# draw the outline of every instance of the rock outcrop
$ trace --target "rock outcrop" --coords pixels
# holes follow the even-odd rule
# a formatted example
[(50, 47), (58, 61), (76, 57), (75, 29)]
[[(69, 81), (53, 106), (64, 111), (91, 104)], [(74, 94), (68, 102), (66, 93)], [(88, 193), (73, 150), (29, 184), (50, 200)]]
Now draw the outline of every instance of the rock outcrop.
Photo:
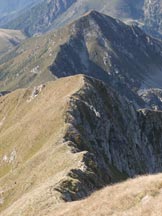
[[(161, 23), (162, 11), (162, 4), (161, 0), (138, 0), (134, 1), (126, 0), (115, 1), (109, 0), (101, 0), (100, 2), (92, 0), (70, 0), (66, 1), (62, 0), (60, 1), (54, 0), (46, 1), (46, 0), (39, 2), (36, 0), (37, 3), (35, 7), (29, 8), (28, 10), (24, 10), (17, 18), (7, 23), (2, 20), (0, 24), (1, 26), (4, 22), (6, 27), (18, 29), (25, 30), (28, 35), (32, 35), (38, 33), (42, 33), (52, 29), (55, 29), (68, 23), (72, 21), (81, 16), (89, 10), (95, 9), (108, 15), (125, 21), (129, 23), (134, 23), (139, 26), (143, 29), (148, 33), (154, 36), (161, 38), (162, 36), (162, 27)], [(34, 15), (37, 14), (37, 16)]]
[[(139, 92), (149, 90), (153, 88), (161, 88), (162, 76), (162, 43), (158, 40), (152, 38), (144, 33), (141, 29), (136, 26), (129, 26), (118, 20), (95, 11), (91, 11), (69, 25), (58, 30), (39, 37), (35, 37), (25, 42), (13, 51), (0, 58), (0, 66), (1, 74), (0, 87), (1, 91), (8, 90), (13, 90), (17, 88), (39, 85), (49, 80), (81, 73), (103, 80), (135, 104), (137, 108), (153, 108), (153, 104), (148, 103), (144, 98), (140, 96)], [(158, 108), (162, 106), (159, 100)]]
[(110, 177), (110, 181), (113, 179), (118, 179), (116, 175), (114, 178), (113, 167), (118, 170), (121, 174), (132, 177), (139, 174), (159, 172), (161, 171), (161, 163), (160, 165), (161, 158), (162, 136), (161, 132), (162, 112), (147, 110), (147, 109), (136, 111), (131, 103), (105, 86), (103, 82), (85, 77), (85, 87), (71, 98), (71, 110), (68, 111), (67, 119), (68, 125), (70, 122), (70, 128), (65, 135), (66, 141), (74, 141), (74, 147), (79, 150), (84, 150), (89, 152), (94, 155), (97, 163), (97, 167), (100, 167), (99, 170), (104, 170), (101, 175), (104, 174), (101, 178), (106, 181), (105, 175)]
[(147, 35), (140, 29), (136, 26), (129, 26), (117, 20), (105, 15), (99, 13), (95, 11), (92, 11), (70, 25), (69, 26), (69, 39), (64, 43), (60, 45), (58, 52), (53, 63), (50, 68), (51, 72), (57, 77), (62, 77), (77, 74), (81, 72), (87, 75), (103, 80), (129, 99), (137, 106), (142, 107), (148, 107), (151, 105), (142, 99), (138, 93), (142, 89), (147, 90), (151, 88), (161, 88), (161, 83), (162, 75), (161, 71), (162, 65), (161, 66), (162, 58), (162, 45), (160, 41), (154, 39)]
[(162, 161), (162, 137), (161, 133), (162, 127), (162, 112), (147, 110), (142, 110), (136, 111), (134, 106), (126, 99), (107, 86), (101, 81), (81, 75), (71, 77), (63, 78), (51, 83), (47, 83), (32, 100), (28, 101), (33, 93), (33, 89), (27, 89), (19, 90), (1, 97), (0, 98), (0, 104), (2, 111), (0, 115), (1, 122), (0, 127), (0, 167), (1, 202), (0, 206), (1, 214), (6, 216), (19, 214), (44, 215), (59, 202), (77, 200), (88, 195), (97, 189), (109, 184), (142, 174), (162, 172)]
[(161, 215), (162, 209), (161, 203), (162, 197), (161, 188), (162, 190), (162, 176), (160, 173), (159, 175), (147, 176), (140, 177), (123, 182), (122, 183), (107, 187), (93, 194), (89, 197), (83, 200), (76, 202), (71, 202), (66, 204), (62, 204), (58, 206), (58, 208), (53, 210), (53, 212), (48, 216), (65, 216), (63, 215), (70, 216), (77, 216), (75, 215), (84, 216), (94, 215), (101, 216), (105, 215), (132, 216), (130, 215), (146, 216), (148, 215), (157, 216)]
[(162, 21), (161, 23), (162, 15), (162, 1), (160, 0), (145, 0), (144, 7), (144, 22), (145, 26), (144, 27), (146, 31), (153, 35), (161, 38), (162, 36)]

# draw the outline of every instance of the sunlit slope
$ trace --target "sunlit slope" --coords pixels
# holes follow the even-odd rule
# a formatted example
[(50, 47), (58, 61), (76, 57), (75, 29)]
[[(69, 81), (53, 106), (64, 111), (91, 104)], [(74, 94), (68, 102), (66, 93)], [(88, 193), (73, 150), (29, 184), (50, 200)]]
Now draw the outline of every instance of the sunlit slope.
[(162, 43), (146, 34), (142, 30), (136, 26), (129, 26), (118, 20), (95, 11), (91, 11), (72, 23), (60, 29), (38, 37), (31, 38), (25, 41), (18, 47), (1, 58), (0, 59), (0, 91), (9, 90), (13, 90), (19, 88), (38, 85), (47, 81), (62, 77), (69, 76), (82, 73), (102, 80), (110, 85), (123, 95), (124, 95), (138, 107), (150, 107), (157, 106), (158, 110), (162, 108), (161, 100), (154, 90), (156, 103), (145, 104), (147, 100), (144, 95), (143, 90), (155, 88), (161, 88), (162, 76)]
[(77, 202), (59, 205), (57, 210), (48, 215), (52, 216), (54, 215), (57, 216), (87, 216), (91, 215), (96, 216), (132, 216), (136, 215), (141, 216), (157, 216), (161, 215), (162, 209), (161, 203), (162, 201), (162, 174), (157, 175), (140, 177), (135, 179), (131, 180), (112, 186), (107, 187), (102, 190), (95, 193), (87, 199)]
[(18, 90), (0, 97), (0, 211), (2, 216), (14, 216), (21, 215), (26, 216), (45, 215), (52, 214), (59, 204), (65, 201), (72, 201), (87, 197), (93, 192), (109, 184), (119, 182), (131, 177), (148, 173), (157, 173), (162, 172), (162, 167), (161, 163), (162, 157), (162, 111), (142, 110), (136, 111), (133, 105), (127, 100), (119, 95), (101, 81), (82, 75), (71, 76), (71, 77), (62, 78), (52, 82), (32, 88)]
[(16, 46), (23, 40), (27, 37), (20, 31), (18, 30), (1, 29), (0, 30), (0, 55), (5, 54), (3, 53), (8, 52)]
[[(37, 89), (19, 90), (0, 98), (0, 211), (1, 211), (10, 206), (23, 195), (29, 197), (30, 201), (34, 208), (34, 204), (38, 199), (42, 209), (48, 202), (51, 205), (59, 201), (60, 196), (53, 188), (57, 186), (61, 180), (65, 178), (70, 169), (79, 167), (79, 162), (82, 157), (82, 153), (74, 154), (71, 153), (70, 149), (63, 139), (67, 126), (65, 122), (65, 113), (68, 107), (70, 96), (78, 90), (83, 85), (82, 77), (60, 79), (54, 83), (50, 83), (45, 86), (39, 86)], [(30, 204), (26, 203), (28, 209), (26, 209), (27, 215), (30, 215)], [(2, 214), (0, 215), (10, 215), (10, 212)], [(22, 198), (22, 202), (24, 199), (27, 201), (29, 198)]]

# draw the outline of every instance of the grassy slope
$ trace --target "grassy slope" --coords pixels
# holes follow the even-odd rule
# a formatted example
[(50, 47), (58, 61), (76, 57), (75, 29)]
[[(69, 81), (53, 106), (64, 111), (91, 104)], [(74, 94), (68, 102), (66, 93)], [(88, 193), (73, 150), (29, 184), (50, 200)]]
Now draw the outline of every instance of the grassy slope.
[[(65, 27), (42, 36), (30, 38), (26, 40), (18, 47), (11, 52), (1, 58), (0, 59), (0, 91), (9, 90), (14, 90), (18, 88), (33, 86), (48, 81), (56, 79), (51, 73), (49, 67), (57, 60), (56, 67), (60, 68), (61, 74), (67, 75), (68, 68), (70, 71), (71, 75), (76, 68), (69, 68), (75, 66), (75, 56), (73, 56), (73, 52), (79, 50), (79, 46), (77, 42), (75, 44), (75, 37), (81, 43), (81, 38), (75, 35), (76, 24), (82, 23), (81, 20), (87, 23), (87, 30), (90, 31), (89, 22), (90, 18), (87, 13), (87, 18), (82, 18)], [(83, 63), (87, 64), (86, 59), (90, 60), (92, 69), (89, 73), (93, 71), (97, 74), (99, 74), (99, 69), (107, 72), (105, 76), (115, 67), (119, 67), (123, 74), (119, 74), (119, 79), (126, 79), (126, 73), (131, 74), (129, 73), (135, 74), (132, 78), (137, 75), (142, 78), (143, 74), (140, 72), (147, 69), (148, 72), (153, 70), (155, 64), (161, 66), (161, 59), (160, 55), (154, 52), (159, 44), (156, 40), (152, 42), (154, 47), (153, 52), (150, 44), (147, 43), (146, 50), (139, 48), (145, 43), (142, 41), (148, 38), (142, 35), (142, 39), (137, 40), (137, 46), (133, 49), (133, 54), (137, 58), (132, 58), (132, 50), (128, 47), (133, 45), (126, 46), (125, 41), (121, 49), (121, 53), (119, 52), (120, 42), (121, 38), (117, 36), (114, 30), (112, 28), (112, 33), (108, 31), (101, 31), (106, 35), (105, 39), (108, 43), (108, 45), (101, 46), (98, 41), (99, 39), (99, 35), (96, 40), (95, 37), (90, 40), (86, 39), (86, 47), (82, 49), (84, 52), (88, 48), (88, 58), (83, 51), (83, 56), (81, 60), (78, 60), (83, 68), (79, 69), (79, 73), (83, 71), (84, 67)], [(125, 26), (122, 31), (126, 28), (130, 33), (130, 40), (136, 41), (132, 29)], [(107, 64), (103, 61), (107, 53), (112, 57), (111, 63), (107, 62)], [(115, 51), (122, 57), (124, 63), (121, 63), (116, 56)], [(76, 48), (68, 51), (69, 45), (73, 42)], [(64, 70), (63, 68), (67, 63), (69, 59), (69, 64)], [(86, 29), (86, 24), (80, 27)], [(137, 71), (138, 64), (142, 65)], [(110, 25), (113, 20), (107, 22)], [(114, 34), (115, 36), (111, 38), (111, 34)], [(101, 16), (102, 20), (106, 16)], [(98, 51), (98, 56), (94, 54)], [(149, 52), (146, 57), (145, 52)], [(141, 58), (138, 56), (140, 51)], [(91, 30), (91, 34), (95, 33)], [(131, 60), (128, 63), (128, 58)], [(141, 60), (143, 64), (140, 64)], [(154, 70), (160, 70), (155, 68)], [(113, 65), (111, 70), (111, 65)]]
[(8, 51), (14, 47), (15, 47), (16, 43), (17, 43), (25, 39), (26, 37), (21, 31), (17, 30), (4, 29), (0, 29), (0, 55), (3, 54)]
[[(16, 91), (0, 98), (0, 204), (0, 211), (1, 211), (10, 206), (12, 208), (0, 215), (25, 215), (21, 212), (26, 208), (27, 215), (35, 215), (34, 211), (42, 208), (43, 209), (47, 210), (47, 204), (52, 205), (59, 200), (59, 196), (53, 188), (66, 176), (71, 168), (78, 167), (78, 163), (82, 158), (82, 153), (74, 154), (71, 153), (69, 147), (63, 141), (64, 132), (67, 126), (64, 120), (66, 111), (68, 107), (68, 103), (70, 96), (78, 90), (83, 84), (83, 80), (82, 76), (77, 76), (73, 78), (70, 77), (53, 82), (47, 84), (38, 95), (37, 97), (30, 101), (30, 97), (32, 93), (33, 89), (24, 89)], [(21, 197), (17, 204), (12, 205), (12, 203), (19, 199)], [(36, 207), (33, 211), (30, 209), (31, 205)], [(15, 214), (11, 210), (12, 210), (16, 210)], [(25, 207), (22, 205), (25, 201)]]
[(58, 216), (86, 216), (90, 215), (97, 216), (106, 216), (110, 215), (115, 216), (132, 216), (136, 215), (141, 216), (157, 216), (161, 215), (162, 209), (161, 203), (162, 201), (162, 174), (157, 175), (140, 177), (112, 186), (107, 187), (95, 193), (88, 198), (84, 200), (66, 204), (58, 205), (57, 210), (53, 211), (52, 214), (48, 214), (51, 216), (53, 215)]
[(62, 31), (53, 32), (44, 36), (36, 37), (29, 39), (25, 40), (20, 46), (16, 48), (12, 51), (0, 58), (0, 92), (7, 89), (12, 90), (19, 88), (32, 86), (39, 85), (42, 81), (46, 82), (47, 81), (54, 80), (54, 77), (49, 70), (48, 67), (52, 64), (53, 60), (57, 54), (59, 47), (59, 45), (64, 43), (67, 39), (68, 35), (68, 27), (64, 29), (64, 33), (59, 33)]
[(63, 137), (68, 126), (65, 122), (65, 115), (69, 107), (69, 98), (84, 86), (84, 81), (83, 76), (77, 76), (64, 78), (56, 81), (48, 83), (42, 89), (38, 96), (31, 100), (33, 89), (21, 89), (0, 98), (0, 211), (2, 216), (15, 216), (19, 215), (24, 216), (65, 215), (74, 216), (81, 215), (85, 216), (88, 215), (101, 216), (112, 215), (116, 216), (121, 215), (153, 215), (157, 216), (161, 210), (160, 204), (161, 200), (162, 176), (149, 176), (127, 181), (113, 186), (110, 186), (94, 194), (90, 197), (82, 201), (65, 204), (60, 198), (60, 194), (55, 190), (62, 180), (67, 178), (67, 174), (71, 169), (80, 168), (84, 152), (74, 154), (70, 151), (70, 147), (64, 142)]

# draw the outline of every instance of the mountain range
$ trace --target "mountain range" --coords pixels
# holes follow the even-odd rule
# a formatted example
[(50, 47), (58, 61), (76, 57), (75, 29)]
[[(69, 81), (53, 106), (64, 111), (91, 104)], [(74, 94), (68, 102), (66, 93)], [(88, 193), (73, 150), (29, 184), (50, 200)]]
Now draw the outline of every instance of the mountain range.
[(161, 0), (118, 0), (114, 1), (104, 0), (99, 1), (93, 0), (41, 0), (31, 0), (27, 2), (14, 0), (10, 5), (8, 1), (0, 0), (0, 25), (4, 28), (0, 29), (0, 216), (65, 216), (84, 216), (88, 215), (105, 216), (109, 215), (116, 216), (146, 216), (150, 215), (157, 216), (161, 215), (161, 195), (162, 183), (161, 179), (162, 165), (162, 65), (161, 16)]
[(162, 4), (161, 0), (135, 0), (137, 1), (129, 0), (118, 0), (114, 1), (108, 0), (103, 0), (99, 1), (93, 0), (68, 0), (70, 1), (62, 0), (51, 0), (49, 1), (46, 0), (42, 1), (36, 1), (36, 4), (32, 7), (27, 6), (25, 10), (16, 18), (9, 22), (5, 22), (4, 26), (2, 21), (0, 25), (6, 28), (23, 29), (26, 34), (30, 36), (34, 34), (42, 33), (52, 29), (57, 28), (66, 24), (77, 18), (90, 10), (97, 10), (101, 12), (114, 17), (119, 18), (126, 22), (134, 23), (142, 28), (147, 32), (157, 37), (161, 37), (161, 24), (162, 8)]
[(50, 215), (59, 203), (81, 199), (89, 195), (97, 189), (99, 189), (108, 184), (117, 182), (141, 174), (161, 172), (162, 138), (162, 112), (158, 111), (144, 110), (136, 111), (134, 107), (125, 98), (118, 95), (110, 88), (101, 81), (81, 75), (69, 77), (63, 78), (33, 88), (17, 90), (4, 96), (0, 97), (0, 144), (1, 148), (0, 155), (0, 183), (1, 187), (0, 198), (0, 211), (2, 216), (25, 215)]
[[(0, 58), (1, 81), (0, 82), (0, 91), (10, 91), (17, 88), (38, 85), (44, 82), (56, 79), (62, 77), (82, 73), (105, 81), (123, 95), (132, 101), (136, 107), (147, 108), (162, 108), (160, 93), (162, 74), (161, 76), (162, 60), (162, 43), (146, 34), (139, 28), (133, 25), (127, 25), (118, 20), (94, 11), (92, 11), (68, 25), (59, 29), (38, 37), (34, 37), (25, 41), (13, 50)], [(154, 103), (155, 99), (158, 102)]]

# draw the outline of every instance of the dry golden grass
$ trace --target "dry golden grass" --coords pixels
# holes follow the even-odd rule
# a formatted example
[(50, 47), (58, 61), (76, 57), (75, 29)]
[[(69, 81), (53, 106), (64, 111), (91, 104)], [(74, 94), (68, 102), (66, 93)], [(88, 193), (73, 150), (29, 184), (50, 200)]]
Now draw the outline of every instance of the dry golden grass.
[[(140, 177), (118, 184), (109, 186), (93, 194), (84, 200), (70, 203), (64, 203), (59, 194), (55, 189), (63, 180), (67, 180), (67, 175), (71, 169), (75, 169), (80, 168), (80, 162), (82, 161), (84, 152), (73, 154), (70, 148), (63, 139), (66, 130), (68, 126), (65, 122), (65, 116), (69, 106), (69, 98), (84, 86), (84, 78), (81, 74), (77, 76), (64, 78), (56, 81), (47, 83), (46, 86), (42, 87), (37, 97), (31, 98), (33, 88), (29, 89), (21, 89), (0, 98), (0, 215), (3, 216), (87, 216), (106, 216), (110, 215), (115, 216), (160, 216), (162, 211), (162, 174), (151, 176)], [(11, 157), (12, 152), (16, 152), (16, 155), (11, 162), (6, 162), (4, 156)]]
[[(76, 76), (62, 79), (46, 84), (38, 95), (30, 101), (33, 89), (21, 89), (0, 98), (0, 120), (1, 124), (0, 129), (0, 199), (4, 201), (0, 206), (1, 215), (36, 215), (36, 212), (42, 212), (41, 209), (48, 210), (48, 205), (54, 205), (55, 202), (58, 202), (57, 196), (59, 196), (53, 188), (63, 179), (66, 178), (68, 172), (73, 168), (77, 168), (82, 159), (83, 153), (73, 154), (71, 153), (70, 148), (63, 140), (64, 132), (68, 126), (65, 123), (65, 114), (68, 108), (70, 96), (80, 89), (83, 84), (83, 76)], [(4, 161), (4, 156), (10, 157), (15, 150), (16, 156), (13, 161), (9, 163)]]
[(51, 216), (83, 216), (110, 216), (108, 215), (117, 216), (162, 216), (162, 174), (157, 174), (159, 175), (147, 176), (139, 177), (135, 179), (125, 181), (125, 182), (111, 186), (109, 186), (95, 193), (88, 198), (84, 200), (71, 203), (62, 204), (58, 205), (56, 209), (49, 215)]

